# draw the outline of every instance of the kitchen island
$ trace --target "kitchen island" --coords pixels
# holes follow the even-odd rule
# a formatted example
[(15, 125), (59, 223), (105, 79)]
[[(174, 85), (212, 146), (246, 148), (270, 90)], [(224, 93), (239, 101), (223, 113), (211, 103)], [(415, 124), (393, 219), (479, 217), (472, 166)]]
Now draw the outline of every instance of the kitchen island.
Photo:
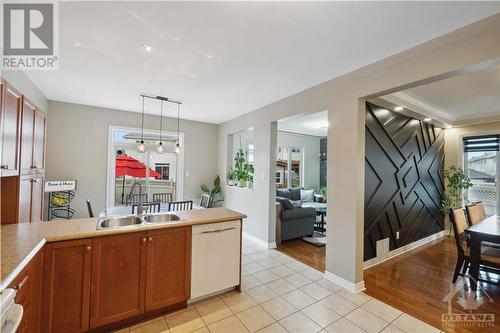
[[(43, 310), (37, 323), (31, 322), (30, 327), (36, 327), (35, 331), (66, 332), (104, 331), (146, 319), (159, 313), (163, 313), (185, 306), (191, 297), (191, 289), (204, 290), (195, 296), (201, 298), (207, 293), (219, 292), (223, 285), (203, 286), (193, 286), (194, 281), (226, 281), (227, 287), (239, 289), (241, 278), (241, 224), (245, 215), (223, 208), (214, 208), (175, 212), (181, 220), (163, 223), (151, 223), (124, 227), (96, 230), (97, 220), (93, 218), (10, 225), (1, 226), (1, 288), (12, 287), (20, 290), (30, 282), (30, 294), (35, 298), (29, 305), (30, 312), (39, 307)], [(224, 279), (224, 271), (215, 269), (214, 276), (199, 277), (199, 266), (206, 265), (203, 274), (211, 274), (207, 260), (214, 259), (214, 266), (226, 261), (216, 257), (228, 253), (238, 272), (237, 278), (228, 279)], [(231, 250), (217, 251), (217, 247), (206, 242), (211, 239), (219, 244), (229, 244)], [(207, 237), (234, 237), (229, 242), (222, 238)], [(37, 285), (41, 294), (36, 298)], [(209, 256), (212, 248), (215, 256)], [(193, 262), (199, 263), (195, 267), (191, 266)]]

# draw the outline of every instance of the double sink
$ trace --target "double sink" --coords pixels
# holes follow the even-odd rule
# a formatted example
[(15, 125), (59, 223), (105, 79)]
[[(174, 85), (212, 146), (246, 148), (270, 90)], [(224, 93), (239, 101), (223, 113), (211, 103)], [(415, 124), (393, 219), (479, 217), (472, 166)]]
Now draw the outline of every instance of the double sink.
[(132, 215), (128, 216), (112, 217), (108, 217), (100, 218), (97, 223), (97, 230), (131, 227), (144, 225), (148, 225), (160, 223), (174, 223), (182, 220), (177, 214), (173, 213), (159, 213), (157, 214), (147, 214), (142, 216)]

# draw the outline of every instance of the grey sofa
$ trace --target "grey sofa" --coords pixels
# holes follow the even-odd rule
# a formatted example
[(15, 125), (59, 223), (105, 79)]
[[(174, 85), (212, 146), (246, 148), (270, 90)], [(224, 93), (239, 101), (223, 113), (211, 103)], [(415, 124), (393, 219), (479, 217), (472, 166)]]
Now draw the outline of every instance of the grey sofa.
[(294, 202), (298, 202), (300, 199), (300, 188), (293, 188), (289, 189), (276, 189), (276, 201), (280, 203), (282, 207), (280, 219), (277, 220), (281, 222), (281, 241), (297, 238), (305, 236), (310, 236), (314, 234), (314, 225), (316, 217), (316, 210), (312, 207), (294, 207)]

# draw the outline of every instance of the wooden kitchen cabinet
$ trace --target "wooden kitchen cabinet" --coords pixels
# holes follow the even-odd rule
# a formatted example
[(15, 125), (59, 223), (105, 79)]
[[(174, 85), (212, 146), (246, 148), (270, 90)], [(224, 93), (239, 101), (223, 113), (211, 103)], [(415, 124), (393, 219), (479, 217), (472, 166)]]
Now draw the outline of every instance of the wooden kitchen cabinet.
[(43, 275), (43, 249), (38, 252), (18, 275), (9, 287), (17, 289), (16, 303), (22, 305), (24, 313), (20, 326), (16, 332), (21, 333), (32, 333), (39, 332), (40, 328), (40, 308)]
[(43, 216), (43, 196), (44, 192), (43, 183), (44, 180), (43, 175), (38, 174), (34, 176), (31, 191), (31, 206), (30, 204), (31, 212), (31, 222), (38, 222), (42, 220)]
[(44, 163), (45, 161), (45, 146), (46, 124), (46, 114), (39, 110), (36, 110), (34, 114), (34, 122), (33, 126), (34, 130), (33, 147), (33, 163), (32, 168), (38, 172), (41, 172), (45, 167)]
[(14, 176), (19, 175), (19, 147), (20, 123), (22, 99), (22, 95), (7, 83), (4, 83), (3, 96), (3, 103), (1, 119), (2, 119), (2, 131), (1, 129), (2, 137), (0, 173), (1, 177), (8, 176)]
[(92, 281), (90, 327), (93, 328), (109, 324), (144, 313), (145, 309), (145, 282), (146, 250), (147, 240), (145, 231), (125, 234), (97, 237), (93, 239), (92, 268)]
[(25, 98), (23, 98), (22, 108), (21, 125), (21, 137), (20, 135), (21, 154), (20, 165), (21, 173), (27, 173), (31, 172), (33, 164), (33, 153), (34, 123), (34, 119), (36, 108)]
[(148, 232), (147, 253), (146, 286), (146, 311), (150, 311), (162, 308), (185, 301), (189, 298), (190, 284), (191, 250), (191, 226), (171, 228)]
[(27, 223), (31, 221), (31, 216), (32, 208), (31, 210), (32, 196), (32, 192), (33, 178), (30, 176), (21, 176), (19, 179), (19, 192), (18, 223)]
[(86, 332), (89, 328), (89, 317), (91, 290), (92, 256), (92, 239), (75, 240), (56, 242), (47, 244), (45, 250), (42, 307), (42, 320), (41, 324), (43, 332), (61, 333)]
[(43, 172), (44, 166), (44, 156), (46, 115), (35, 107), (35, 106), (24, 97), (23, 99), (21, 129), (21, 160), (20, 164), (21, 168), (21, 174), (38, 173)]
[(19, 184), (18, 221), (19, 223), (38, 222), (42, 220), (43, 208), (43, 175), (39, 174), (35, 174), (33, 175), (24, 175), (19, 178)]

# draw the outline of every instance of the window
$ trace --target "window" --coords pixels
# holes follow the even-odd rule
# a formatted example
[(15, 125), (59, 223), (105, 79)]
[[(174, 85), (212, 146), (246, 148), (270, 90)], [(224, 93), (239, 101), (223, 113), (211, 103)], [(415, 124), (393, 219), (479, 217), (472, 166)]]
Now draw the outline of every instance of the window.
[(489, 215), (500, 213), (499, 181), (498, 176), (500, 168), (500, 156), (499, 152), (500, 140), (500, 135), (485, 135), (481, 136), (463, 137), (464, 157), (464, 170), (474, 185), (467, 191), (468, 201), (472, 202), (482, 201), (485, 205), (486, 213)]
[(303, 187), (303, 153), (304, 149), (299, 147), (278, 147), (276, 166), (276, 187), (280, 188), (299, 187)]

